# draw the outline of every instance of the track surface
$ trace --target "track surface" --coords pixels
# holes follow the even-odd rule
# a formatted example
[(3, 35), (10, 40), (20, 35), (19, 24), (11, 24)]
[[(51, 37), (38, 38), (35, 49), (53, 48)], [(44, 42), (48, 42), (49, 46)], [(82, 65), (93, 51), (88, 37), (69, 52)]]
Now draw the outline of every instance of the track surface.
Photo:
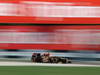
[(100, 65), (96, 65), (82, 64), (54, 64), (42, 63), (38, 63), (24, 62), (9, 62), (11, 61), (7, 62), (8, 61), (4, 62), (6, 61), (0, 61), (0, 66), (52, 66), (50, 67), (55, 66), (60, 66), (64, 67), (68, 66), (75, 67), (82, 67), (80, 66), (87, 67), (100, 67)]

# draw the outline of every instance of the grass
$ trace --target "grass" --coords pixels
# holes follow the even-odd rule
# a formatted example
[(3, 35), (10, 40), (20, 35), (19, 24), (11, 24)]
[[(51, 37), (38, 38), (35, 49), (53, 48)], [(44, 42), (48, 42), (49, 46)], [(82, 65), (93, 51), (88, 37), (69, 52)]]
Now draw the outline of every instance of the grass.
[(99, 75), (100, 73), (100, 67), (46, 67), (32, 66), (1, 66), (0, 69), (0, 75)]

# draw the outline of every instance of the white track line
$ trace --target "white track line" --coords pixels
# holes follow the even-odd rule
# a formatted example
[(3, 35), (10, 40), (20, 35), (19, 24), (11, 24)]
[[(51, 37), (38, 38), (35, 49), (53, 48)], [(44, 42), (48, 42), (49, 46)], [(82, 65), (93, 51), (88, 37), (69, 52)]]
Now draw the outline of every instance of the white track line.
[(66, 66), (71, 67), (100, 67), (100, 65), (93, 65), (79, 64), (55, 64), (41, 63), (36, 63), (22, 62), (0, 62), (0, 66), (51, 66), (51, 67), (55, 66), (58, 67), (56, 66), (61, 67), (68, 67)]

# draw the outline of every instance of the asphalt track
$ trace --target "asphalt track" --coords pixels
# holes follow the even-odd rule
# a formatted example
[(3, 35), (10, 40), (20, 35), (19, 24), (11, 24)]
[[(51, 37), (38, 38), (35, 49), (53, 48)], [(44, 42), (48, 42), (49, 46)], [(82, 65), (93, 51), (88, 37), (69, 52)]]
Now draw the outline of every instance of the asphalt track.
[(0, 66), (49, 66), (54, 67), (54, 66), (58, 67), (56, 66), (61, 67), (61, 66), (64, 67), (68, 67), (66, 66), (71, 67), (100, 67), (100, 65), (99, 65), (93, 64), (95, 65), (91, 64), (71, 64), (73, 63), (69, 64), (53, 64), (43, 63), (39, 63), (25, 62), (12, 62), (8, 61), (10, 62), (4, 61), (0, 61)]

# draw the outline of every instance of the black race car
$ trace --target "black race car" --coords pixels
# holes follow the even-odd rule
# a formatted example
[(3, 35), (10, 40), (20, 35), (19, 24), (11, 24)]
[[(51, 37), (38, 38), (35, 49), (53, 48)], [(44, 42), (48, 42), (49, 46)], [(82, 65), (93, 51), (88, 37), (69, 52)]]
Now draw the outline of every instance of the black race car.
[(41, 55), (40, 53), (33, 53), (32, 58), (31, 57), (32, 62), (41, 63), (63, 63), (63, 64), (67, 63), (71, 63), (71, 60), (68, 59), (70, 58), (62, 57), (50, 56), (49, 54), (45, 54)]

